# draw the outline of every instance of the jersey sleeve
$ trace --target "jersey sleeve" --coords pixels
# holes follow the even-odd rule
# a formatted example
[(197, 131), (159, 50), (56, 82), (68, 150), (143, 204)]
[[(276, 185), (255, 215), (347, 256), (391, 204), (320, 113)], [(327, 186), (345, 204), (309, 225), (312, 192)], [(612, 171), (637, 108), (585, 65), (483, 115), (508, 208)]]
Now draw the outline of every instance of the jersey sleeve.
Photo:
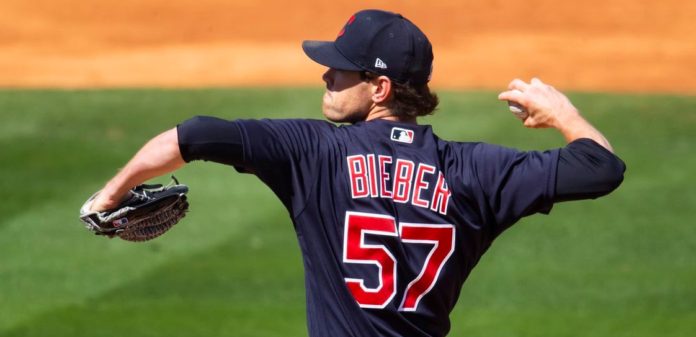
[(480, 143), (473, 149), (471, 164), (471, 171), (474, 177), (474, 181), (478, 183), (481, 192), (485, 210), (490, 213), (485, 217), (494, 219), (497, 232), (501, 232), (521, 218), (538, 212), (548, 214), (553, 206), (559, 153), (558, 149), (541, 152), (537, 151), (525, 152), (494, 145)]
[(322, 154), (322, 149), (326, 148), (328, 139), (326, 135), (332, 131), (333, 125), (327, 122), (316, 120), (291, 119), (285, 120), (264, 120), (240, 120), (236, 121), (242, 132), (242, 139), (244, 156), (242, 162), (235, 165), (238, 171), (255, 174), (274, 191), (288, 209), (298, 210), (303, 207), (306, 196), (319, 174), (319, 164)]

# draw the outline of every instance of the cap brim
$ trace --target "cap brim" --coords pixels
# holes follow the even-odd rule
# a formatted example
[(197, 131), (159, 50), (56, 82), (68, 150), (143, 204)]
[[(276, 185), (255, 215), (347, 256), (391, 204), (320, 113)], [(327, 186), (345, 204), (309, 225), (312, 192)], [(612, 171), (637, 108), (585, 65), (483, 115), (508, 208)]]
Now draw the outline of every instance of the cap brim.
[(302, 47), (305, 53), (309, 58), (318, 63), (327, 67), (340, 70), (359, 71), (363, 70), (363, 69), (354, 64), (345, 57), (336, 47), (333, 41), (308, 41), (303, 42)]

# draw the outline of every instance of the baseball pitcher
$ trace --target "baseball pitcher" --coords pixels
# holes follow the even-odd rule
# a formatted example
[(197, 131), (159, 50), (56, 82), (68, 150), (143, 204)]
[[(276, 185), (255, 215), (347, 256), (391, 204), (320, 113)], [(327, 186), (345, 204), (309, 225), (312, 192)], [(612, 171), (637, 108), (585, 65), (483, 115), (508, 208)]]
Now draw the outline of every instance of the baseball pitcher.
[[(303, 256), (305, 274), (307, 314), (309, 336), (373, 336), (445, 336), (450, 329), (449, 314), (456, 303), (464, 281), (495, 238), (521, 218), (538, 213), (549, 213), (556, 202), (600, 197), (616, 189), (622, 181), (625, 164), (615, 155), (607, 139), (586, 120), (563, 94), (539, 80), (513, 80), (498, 99), (509, 102), (526, 128), (556, 128), (568, 143), (557, 149), (527, 152), (479, 142), (456, 142), (440, 139), (429, 125), (417, 124), (418, 117), (433, 113), (439, 102), (428, 86), (432, 71), (433, 52), (428, 38), (417, 26), (397, 13), (366, 9), (351, 16), (334, 41), (304, 41), (303, 48), (309, 58), (328, 68), (322, 77), (326, 87), (321, 110), (328, 121), (296, 119), (278, 120), (226, 120), (202, 116), (194, 117), (151, 139), (89, 203), (82, 213), (104, 214), (119, 209), (133, 198), (133, 188), (151, 178), (171, 172), (197, 159), (233, 166), (240, 172), (253, 174), (270, 187), (289, 212)], [(185, 211), (182, 197), (186, 189), (178, 188), (166, 205)], [(112, 227), (112, 233), (129, 222), (119, 218)]]

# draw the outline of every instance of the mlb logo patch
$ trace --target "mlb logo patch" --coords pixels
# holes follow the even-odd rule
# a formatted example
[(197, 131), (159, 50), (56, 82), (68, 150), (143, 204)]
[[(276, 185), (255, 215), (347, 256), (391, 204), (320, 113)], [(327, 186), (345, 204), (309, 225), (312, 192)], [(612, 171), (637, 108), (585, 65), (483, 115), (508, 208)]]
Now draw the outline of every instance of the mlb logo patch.
[(402, 128), (394, 127), (391, 132), (391, 140), (399, 142), (411, 144), (413, 141), (414, 135), (414, 131), (412, 130)]

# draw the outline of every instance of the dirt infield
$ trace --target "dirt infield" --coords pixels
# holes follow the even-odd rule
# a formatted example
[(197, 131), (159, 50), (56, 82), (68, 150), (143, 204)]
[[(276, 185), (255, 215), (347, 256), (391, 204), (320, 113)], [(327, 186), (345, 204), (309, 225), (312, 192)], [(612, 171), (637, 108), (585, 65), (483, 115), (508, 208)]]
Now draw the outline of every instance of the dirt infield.
[(696, 11), (696, 0), (630, 0), (567, 2), (557, 0), (505, 1), (446, 0), (372, 1), (336, 0), (330, 1), (300, 0), (293, 2), (277, 0), (256, 1), (248, 0), (3, 0), (0, 4), (0, 87), (92, 87), (153, 86), (176, 87), (257, 85), (320, 85), (321, 68), (307, 59), (300, 48), (302, 39), (332, 40), (350, 14), (360, 8), (385, 8), (402, 13), (421, 27), (433, 40), (435, 55), (434, 87), (500, 89), (512, 78), (538, 76), (563, 88), (579, 90), (648, 91), (696, 93), (696, 24), (691, 18)]

